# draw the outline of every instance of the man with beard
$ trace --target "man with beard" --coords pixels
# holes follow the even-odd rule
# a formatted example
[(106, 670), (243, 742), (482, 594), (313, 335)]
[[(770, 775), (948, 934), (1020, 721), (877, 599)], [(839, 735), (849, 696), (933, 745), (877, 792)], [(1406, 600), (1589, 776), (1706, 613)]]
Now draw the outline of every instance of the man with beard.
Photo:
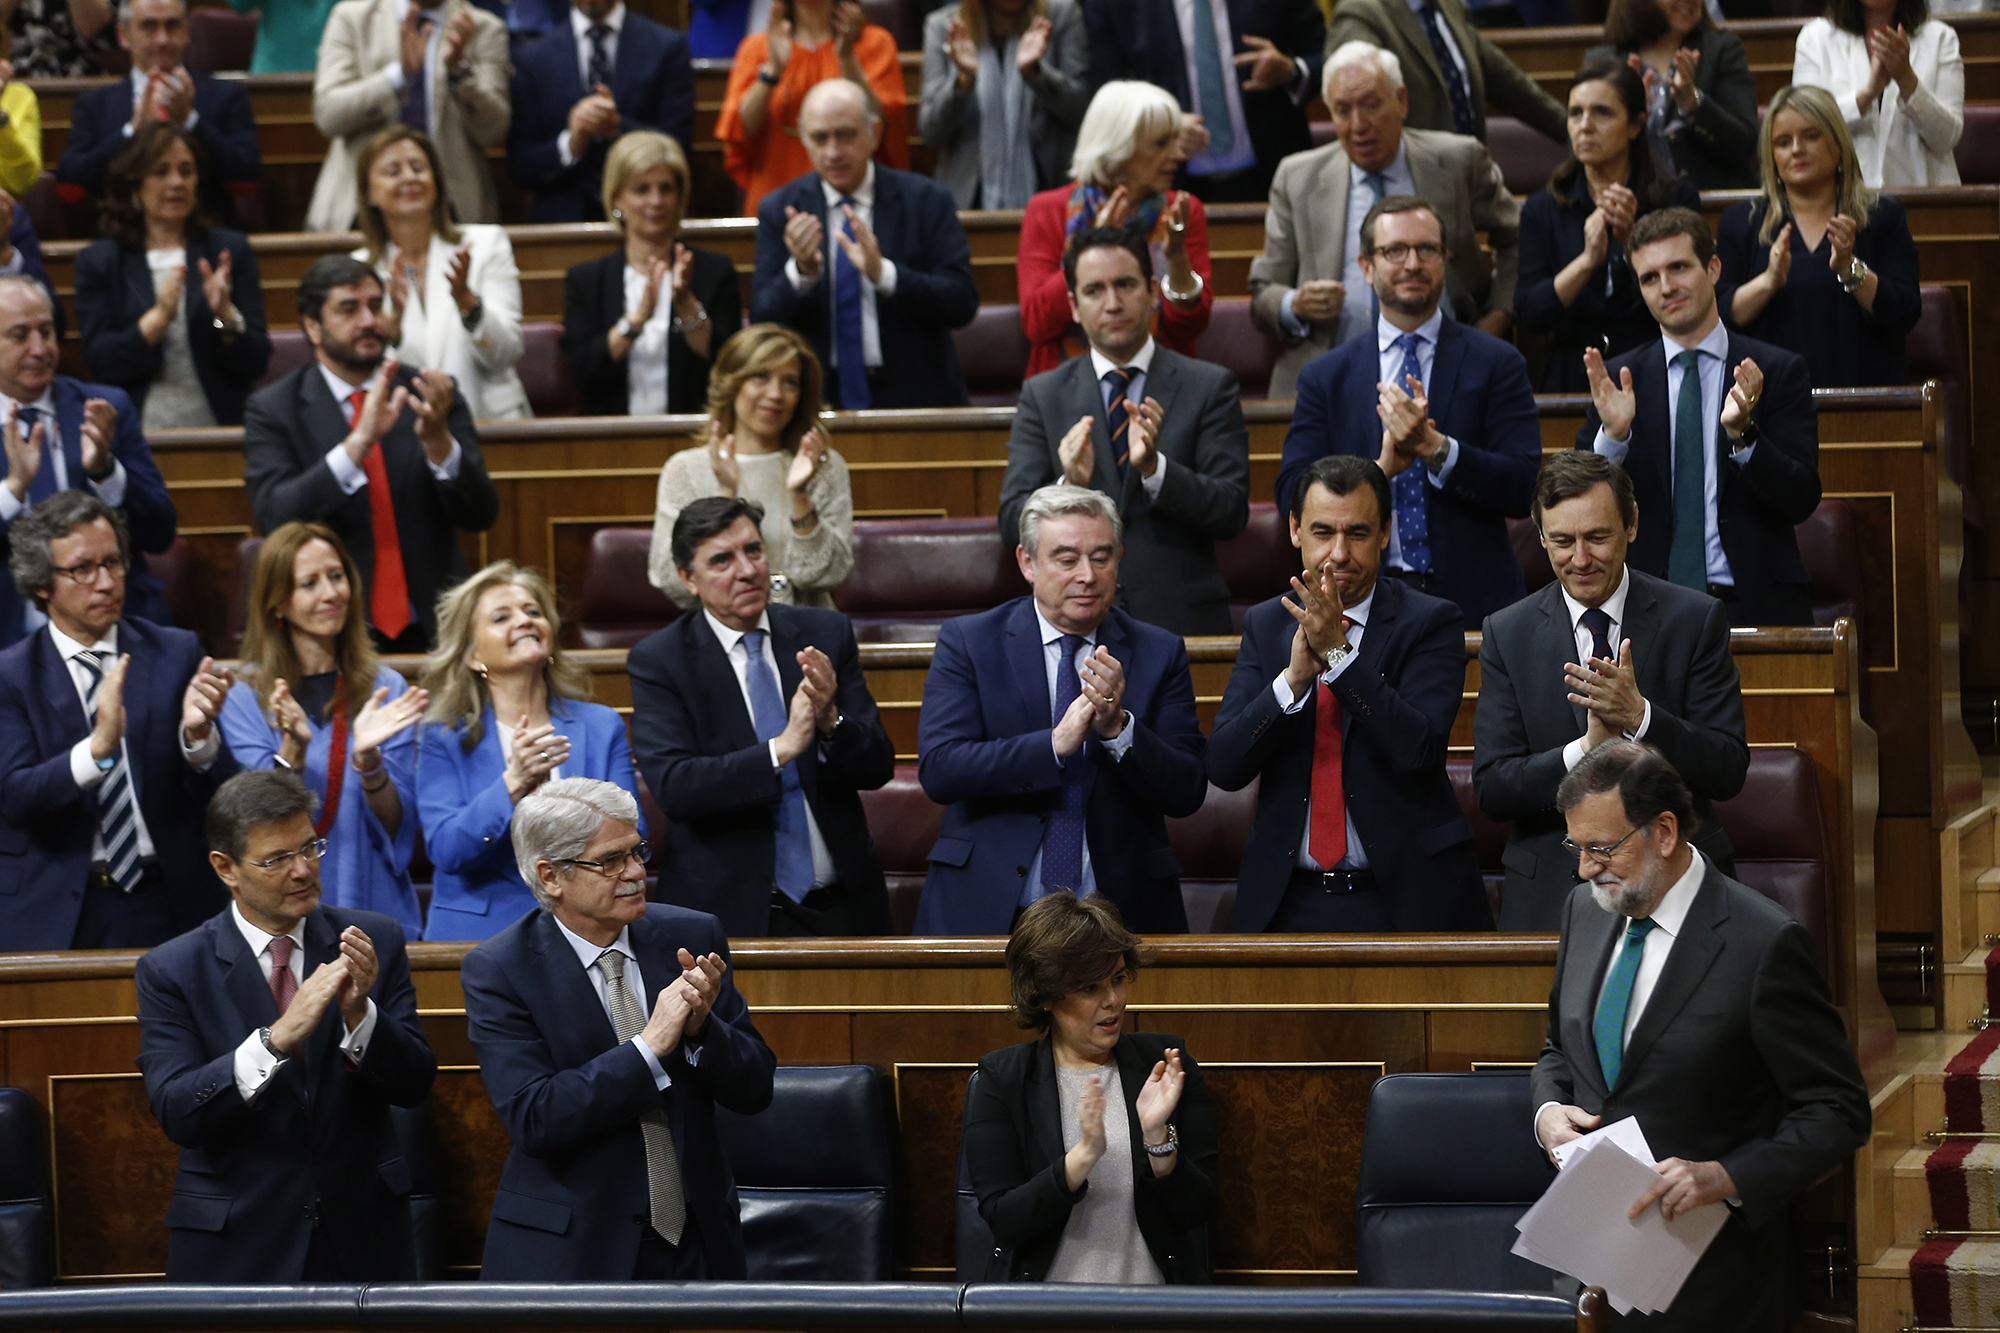
[(381, 283), (370, 266), (343, 254), (315, 260), (300, 280), (297, 298), (301, 325), (316, 354), (315, 360), (254, 394), (247, 403), (244, 429), (245, 481), (258, 525), (266, 533), (294, 519), (324, 522), (339, 534), (362, 570), (370, 628), (382, 651), (422, 652), (433, 644), (437, 593), (468, 573), (456, 532), (486, 530), (498, 519), (498, 494), (484, 468), (472, 420), (449, 375), (437, 369), (412, 370), (385, 356)]
[(1868, 1092), (1815, 956), (1813, 939), (1781, 907), (1715, 869), (1687, 840), (1696, 819), (1692, 795), (1671, 764), (1648, 745), (1614, 740), (1591, 750), (1563, 780), (1557, 801), (1589, 882), (1575, 886), (1564, 907), (1546, 1045), (1530, 1079), (1538, 1142), (1549, 1151), (1601, 1125), (1635, 1117), (1657, 1162), (1658, 1180), (1629, 1206), (1634, 1219), (1657, 1202), (1668, 1221), (1707, 1203), (1729, 1202), (1728, 1218), (1666, 1312), (1619, 1321), (1623, 1328), (1695, 1333), (1739, 1330), (1776, 1333), (1791, 1326), (1794, 1304), (1789, 1203), (1868, 1142), (1871, 1122)]
[(1370, 208), (1360, 228), (1360, 264), (1379, 308), (1373, 335), (1352, 339), (1309, 363), (1299, 377), (1296, 405), (1283, 453), (1275, 499), (1288, 510), (1307, 469), (1316, 458), (1337, 453), (1374, 457), (1391, 481), (1393, 516), (1384, 574), (1457, 604), (1472, 623), (1522, 597), (1524, 586), (1504, 520), (1526, 516), (1541, 453), (1540, 422), (1524, 359), (1510, 344), (1446, 317), (1441, 309), (1449, 257), (1439, 216), (1428, 200), (1412, 195), (1389, 195)]

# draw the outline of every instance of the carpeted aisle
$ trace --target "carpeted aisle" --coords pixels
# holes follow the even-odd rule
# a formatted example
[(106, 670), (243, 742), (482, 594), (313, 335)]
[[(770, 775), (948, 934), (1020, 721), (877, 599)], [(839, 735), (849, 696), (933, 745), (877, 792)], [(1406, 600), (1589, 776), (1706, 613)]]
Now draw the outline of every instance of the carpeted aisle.
[[(2000, 1326), (2000, 1239), (1934, 1239), (1923, 1244), (1911, 1261), (1912, 1300), (1918, 1326), (1969, 1328)], [(1925, 1162), (1933, 1225), (1939, 1230), (2000, 1232), (2000, 1139), (1947, 1139)], [(2000, 1132), (2000, 1024), (1978, 1034), (1946, 1067), (1944, 1093), (1948, 1127), (1954, 1133)], [(2000, 996), (2000, 947), (1988, 956), (1988, 994)], [(2000, 1004), (1992, 1004), (1988, 1011), (2000, 1014)]]

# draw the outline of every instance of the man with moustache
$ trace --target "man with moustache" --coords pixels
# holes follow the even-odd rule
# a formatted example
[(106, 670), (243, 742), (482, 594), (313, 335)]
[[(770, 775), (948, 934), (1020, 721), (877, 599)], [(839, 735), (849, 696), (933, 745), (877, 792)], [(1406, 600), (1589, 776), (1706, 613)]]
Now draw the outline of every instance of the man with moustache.
[(1334, 454), (1314, 461), (1296, 495), (1289, 533), (1305, 564), (1290, 593), (1253, 607), (1245, 617), (1242, 642), (1209, 744), (1210, 780), (1233, 792), (1260, 778), (1256, 823), (1246, 846), (1236, 896), (1235, 929), (1335, 933), (1492, 929), (1469, 826), (1446, 774), (1447, 743), (1461, 702), (1466, 671), (1462, 616), (1455, 605), (1379, 576), (1388, 540), (1390, 484), (1372, 460)]
[(1659, 1315), (1621, 1318), (1619, 1326), (1676, 1333), (1782, 1333), (1796, 1314), (1789, 1204), (1823, 1174), (1841, 1165), (1870, 1140), (1869, 1095), (1806, 930), (1776, 904), (1716, 869), (1688, 841), (1696, 816), (1693, 797), (1670, 763), (1650, 746), (1616, 739), (1592, 750), (1563, 780), (1556, 800), (1589, 882), (1576, 885), (1564, 903), (1546, 1046), (1530, 1078), (1536, 1138), (1550, 1152), (1596, 1127), (1634, 1116), (1657, 1160), (1658, 1180), (1630, 1204), (1635, 1218), (1657, 1202), (1668, 1221), (1704, 1204), (1728, 1202), (1726, 1221), (1668, 1308)]
[(334, 529), (354, 556), (367, 588), (368, 621), (379, 648), (391, 652), (426, 652), (434, 641), (436, 595), (468, 574), (457, 533), (489, 529), (498, 518), (499, 498), (481, 460), (476, 430), (449, 374), (434, 368), (415, 372), (387, 356), (382, 321), (382, 286), (372, 267), (348, 255), (316, 259), (300, 280), (297, 299), (301, 325), (316, 359), (251, 395), (244, 416), (245, 482), (259, 529), (268, 532), (294, 519), (323, 522)]
[(1474, 723), (1474, 786), (1481, 809), (1491, 819), (1510, 822), (1499, 925), (1505, 931), (1552, 931), (1577, 876), (1576, 854), (1565, 842), (1556, 798), (1563, 779), (1590, 752), (1621, 737), (1642, 740), (1665, 756), (1692, 790), (1697, 823), (1681, 831), (1722, 874), (1733, 870), (1733, 847), (1713, 812), (1712, 801), (1732, 797), (1743, 787), (1749, 761), (1739, 678), (1730, 650), (1728, 616), (1716, 600), (1640, 572), (1626, 560), (1642, 519), (1624, 470), (1597, 454), (1567, 451), (1550, 459), (1537, 480), (1533, 513), (1557, 580), (1484, 622), (1480, 654), (1481, 688)]

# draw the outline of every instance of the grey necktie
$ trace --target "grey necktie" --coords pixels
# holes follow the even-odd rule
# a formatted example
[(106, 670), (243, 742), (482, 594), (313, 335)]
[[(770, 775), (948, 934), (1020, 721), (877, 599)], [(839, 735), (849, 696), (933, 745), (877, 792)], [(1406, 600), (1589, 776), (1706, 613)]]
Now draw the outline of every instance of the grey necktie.
[[(684, 1229), (685, 1205), (682, 1179), (667, 1117), (663, 1106), (645, 1111), (640, 1120), (647, 1167), (652, 1227), (670, 1243), (678, 1245)], [(645, 1015), (624, 983), (625, 956), (616, 949), (605, 949), (595, 962), (605, 979), (608, 1006), (616, 1038), (623, 1043), (637, 1035), (645, 1026)]]

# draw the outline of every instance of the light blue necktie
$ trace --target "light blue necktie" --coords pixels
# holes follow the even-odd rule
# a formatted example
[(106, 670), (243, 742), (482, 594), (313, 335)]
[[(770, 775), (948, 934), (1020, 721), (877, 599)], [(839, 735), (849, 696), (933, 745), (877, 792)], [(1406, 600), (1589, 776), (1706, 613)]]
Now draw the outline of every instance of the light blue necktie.
[[(838, 371), (839, 406), (849, 411), (871, 407), (872, 398), (868, 385), (862, 330), (862, 277), (836, 239), (833, 246), (835, 343)], [(827, 220), (841, 232), (854, 239), (843, 212), (838, 210)], [(853, 205), (853, 199), (843, 197), (836, 208), (842, 210)]]
[(1656, 923), (1649, 917), (1630, 920), (1625, 937), (1625, 944), (1607, 976), (1598, 1004), (1594, 1026), (1594, 1038), (1607, 1092), (1614, 1088), (1622, 1071), (1625, 1027), (1637, 973), (1642, 959), (1645, 939)]
[(1211, 0), (1192, 0), (1192, 21), (1198, 94), (1203, 122), (1209, 133), (1208, 153), (1219, 156), (1228, 154), (1235, 146), (1234, 129), (1228, 109), (1223, 58), (1218, 46)]
[(1668, 574), (1671, 582), (1700, 591), (1707, 590), (1705, 463), (1703, 408), (1698, 349), (1685, 349), (1674, 358), (1682, 368), (1682, 378), (1675, 411), (1672, 533)]
[[(778, 811), (775, 854), (775, 880), (778, 888), (797, 903), (812, 890), (814, 876), (805, 802), (795, 760), (784, 766), (781, 777), (781, 798)], [(746, 674), (756, 732), (760, 742), (768, 742), (783, 733), (789, 717), (776, 678), (763, 655), (764, 631), (746, 631), (741, 640), (748, 662)]]
[[(1432, 570), (1432, 555), (1429, 547), (1425, 487), (1427, 466), (1419, 459), (1392, 478), (1393, 508), (1401, 557), (1405, 565), (1414, 572), (1427, 573)], [(1417, 351), (1425, 340), (1418, 333), (1405, 333), (1395, 341), (1402, 346), (1404, 355), (1397, 386), (1407, 392), (1409, 378), (1424, 383)]]

